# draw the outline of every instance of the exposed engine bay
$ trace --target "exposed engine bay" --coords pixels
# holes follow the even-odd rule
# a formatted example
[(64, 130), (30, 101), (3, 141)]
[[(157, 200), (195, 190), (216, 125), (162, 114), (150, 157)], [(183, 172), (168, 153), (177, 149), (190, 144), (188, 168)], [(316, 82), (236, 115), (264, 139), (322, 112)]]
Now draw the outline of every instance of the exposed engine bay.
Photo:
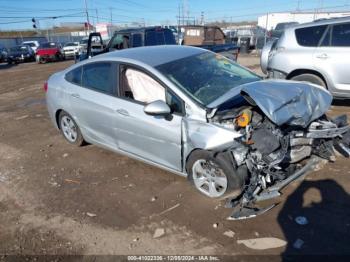
[(264, 208), (255, 207), (256, 202), (273, 198), (280, 195), (280, 190), (291, 182), (312, 170), (319, 159), (325, 159), (329, 161), (335, 161), (335, 149), (348, 158), (350, 154), (350, 134), (349, 127), (345, 114), (333, 119), (324, 115), (313, 121), (306, 127), (288, 124), (278, 125), (271, 121), (257, 105), (244, 105), (237, 108), (217, 112), (211, 121), (229, 129), (239, 132), (242, 136), (235, 139), (232, 147), (226, 150), (232, 155), (237, 168), (246, 169), (245, 184), (241, 194), (237, 197), (227, 198), (226, 207), (236, 208), (234, 213), (228, 218), (234, 220), (252, 217), (265, 212), (276, 205), (272, 205)]

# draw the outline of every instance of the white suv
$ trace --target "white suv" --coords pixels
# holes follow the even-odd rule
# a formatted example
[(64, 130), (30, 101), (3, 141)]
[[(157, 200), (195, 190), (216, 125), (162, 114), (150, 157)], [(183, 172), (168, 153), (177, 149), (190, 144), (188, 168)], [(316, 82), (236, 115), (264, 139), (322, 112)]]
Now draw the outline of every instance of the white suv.
[(270, 78), (289, 79), (293, 80), (310, 82), (325, 87), (337, 98), (350, 98), (350, 17), (339, 18), (323, 20), (291, 27), (285, 30), (280, 39), (266, 44), (262, 52), (261, 59), (261, 68)]
[(23, 44), (21, 45), (27, 45), (31, 47), (34, 52), (36, 52), (36, 51), (39, 46), (40, 45), (38, 41), (25, 41), (21, 43)]

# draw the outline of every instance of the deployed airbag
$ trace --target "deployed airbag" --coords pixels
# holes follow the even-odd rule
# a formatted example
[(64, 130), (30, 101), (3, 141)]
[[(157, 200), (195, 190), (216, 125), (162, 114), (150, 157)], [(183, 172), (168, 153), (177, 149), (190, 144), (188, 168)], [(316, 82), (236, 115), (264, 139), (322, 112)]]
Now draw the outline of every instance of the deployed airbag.
[(320, 87), (308, 83), (291, 81), (280, 81), (266, 80), (243, 85), (241, 91), (241, 95), (250, 103), (259, 107), (271, 121), (278, 125), (288, 124), (289, 125), (306, 127), (313, 121), (317, 119), (325, 113), (329, 108), (332, 101), (332, 97), (328, 91)]

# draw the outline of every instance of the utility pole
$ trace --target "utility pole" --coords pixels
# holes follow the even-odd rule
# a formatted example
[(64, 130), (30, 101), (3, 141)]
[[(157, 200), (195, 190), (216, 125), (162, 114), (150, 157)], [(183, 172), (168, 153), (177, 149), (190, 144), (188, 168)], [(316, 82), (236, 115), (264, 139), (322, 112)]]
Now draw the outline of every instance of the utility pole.
[(178, 4), (178, 33), (180, 29), (180, 24), (181, 10), (180, 4)]
[(264, 40), (264, 44), (266, 44), (267, 40), (268, 29), (268, 25), (269, 13), (267, 13), (266, 16), (266, 27), (265, 25), (266, 28)]
[(96, 14), (96, 20), (98, 24), (99, 22), (98, 11), (97, 7), (95, 10)]
[(110, 7), (109, 10), (110, 8), (110, 21), (111, 27), (113, 22), (112, 9), (114, 8)]
[(297, 5), (297, 9), (295, 10), (299, 12), (300, 11), (301, 1), (302, 0), (298, 0)]
[(88, 11), (87, 4), (87, 0), (84, 0), (85, 5), (85, 9), (87, 21), (87, 29), (89, 33), (90, 30), (90, 24)]

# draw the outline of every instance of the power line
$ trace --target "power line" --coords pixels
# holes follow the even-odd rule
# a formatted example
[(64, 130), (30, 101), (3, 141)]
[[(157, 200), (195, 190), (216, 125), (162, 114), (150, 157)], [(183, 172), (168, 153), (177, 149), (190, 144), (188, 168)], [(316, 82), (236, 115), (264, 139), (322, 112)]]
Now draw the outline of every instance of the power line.
[[(54, 16), (35, 16), (35, 18), (42, 19), (53, 19), (67, 17), (74, 17), (74, 16), (79, 14), (83, 14), (85, 12), (80, 12), (76, 13), (62, 15)], [(18, 18), (33, 18), (33, 16), (0, 16), (0, 18), (5, 19), (11, 18), (9, 19)]]

